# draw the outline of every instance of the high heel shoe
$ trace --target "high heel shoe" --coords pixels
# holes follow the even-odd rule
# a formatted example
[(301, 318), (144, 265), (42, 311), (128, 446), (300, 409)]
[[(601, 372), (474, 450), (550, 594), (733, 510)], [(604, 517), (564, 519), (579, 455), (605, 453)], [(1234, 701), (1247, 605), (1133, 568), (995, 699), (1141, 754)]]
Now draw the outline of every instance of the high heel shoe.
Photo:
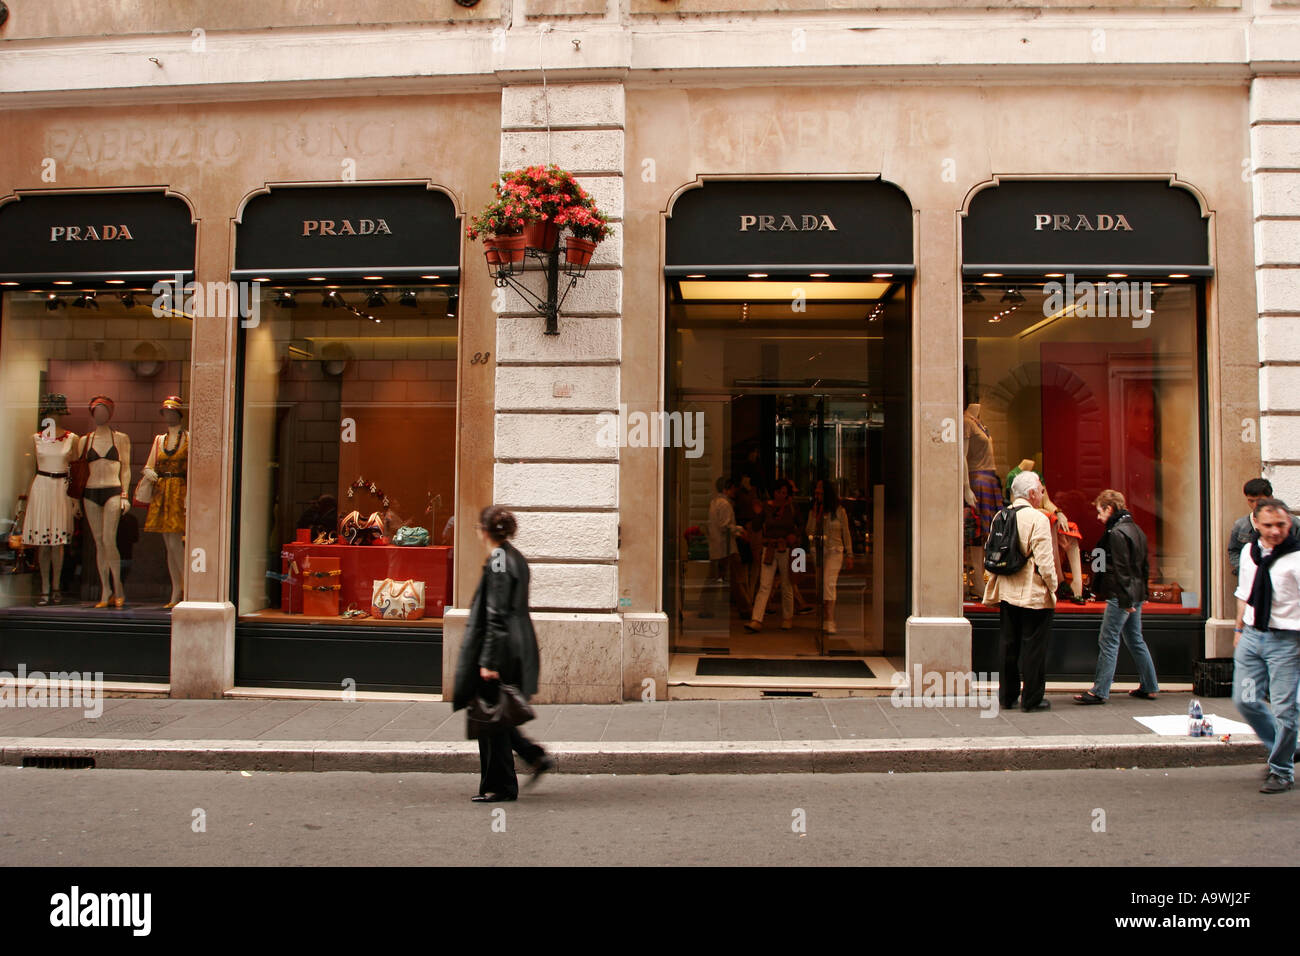
[(101, 600), (93, 605), (94, 608), (104, 608), (108, 607), (109, 603), (109, 598), (101, 598)]
[(113, 604), (116, 609), (122, 609), (125, 605), (125, 600), (123, 596), (117, 596), (113, 598)]
[(36, 602), (36, 606), (41, 607), (47, 606), (51, 603), (49, 595), (46, 593), (42, 593), (38, 598)]

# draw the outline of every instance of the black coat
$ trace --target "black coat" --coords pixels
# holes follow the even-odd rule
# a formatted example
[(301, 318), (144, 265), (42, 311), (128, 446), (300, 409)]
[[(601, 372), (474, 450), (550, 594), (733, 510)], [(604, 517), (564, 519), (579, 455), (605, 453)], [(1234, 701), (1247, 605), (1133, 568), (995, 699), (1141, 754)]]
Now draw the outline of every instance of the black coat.
[(1147, 538), (1128, 511), (1118, 511), (1110, 520), (1099, 544), (1105, 555), (1105, 572), (1098, 575), (1098, 582), (1094, 590), (1099, 598), (1115, 598), (1123, 609), (1135, 607), (1146, 600), (1149, 569)]
[(480, 666), (500, 673), (501, 682), (518, 687), (526, 698), (537, 692), (540, 661), (537, 641), (529, 613), (529, 570), (526, 559), (507, 541), (484, 564), (481, 578), (472, 600), (453, 685), (453, 711), (468, 706), (478, 686)]

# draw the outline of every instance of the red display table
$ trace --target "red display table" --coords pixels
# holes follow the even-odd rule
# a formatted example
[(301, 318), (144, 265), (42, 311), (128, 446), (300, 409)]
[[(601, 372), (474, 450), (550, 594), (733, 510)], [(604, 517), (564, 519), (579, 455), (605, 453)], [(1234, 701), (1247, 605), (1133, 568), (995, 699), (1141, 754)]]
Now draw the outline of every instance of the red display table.
[[(425, 617), (440, 619), (450, 596), (452, 581), (452, 546), (430, 546), (420, 547), (381, 545), (359, 546), (338, 544), (326, 545), (286, 543), (281, 551), (282, 569), (281, 612), (301, 614), (304, 576), (312, 571), (312, 558), (334, 559), (342, 573), (337, 579), (321, 579), (340, 584), (339, 601), (340, 612), (352, 607), (369, 612), (374, 581), (387, 579), (424, 581), (425, 587)], [(290, 570), (296, 564), (297, 574)]]

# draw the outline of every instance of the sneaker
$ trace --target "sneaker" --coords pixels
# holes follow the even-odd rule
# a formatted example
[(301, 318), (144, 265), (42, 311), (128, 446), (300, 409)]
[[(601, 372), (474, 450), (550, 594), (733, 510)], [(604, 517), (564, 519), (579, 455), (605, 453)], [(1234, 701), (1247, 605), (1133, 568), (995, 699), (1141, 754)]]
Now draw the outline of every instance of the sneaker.
[(1275, 774), (1270, 773), (1264, 785), (1260, 788), (1260, 792), (1268, 794), (1279, 793), (1289, 791), (1293, 789), (1294, 785), (1293, 781), (1284, 780)]

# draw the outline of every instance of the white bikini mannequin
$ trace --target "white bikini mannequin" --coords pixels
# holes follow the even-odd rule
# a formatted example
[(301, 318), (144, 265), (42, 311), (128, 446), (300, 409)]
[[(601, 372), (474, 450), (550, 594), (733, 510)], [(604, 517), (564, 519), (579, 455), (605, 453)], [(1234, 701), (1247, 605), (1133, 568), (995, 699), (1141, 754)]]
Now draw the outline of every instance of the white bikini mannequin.
[(121, 575), (121, 560), (117, 545), (117, 532), (121, 516), (131, 507), (127, 492), (130, 474), (130, 441), (125, 433), (112, 430), (108, 423), (113, 415), (113, 402), (105, 396), (96, 396), (89, 405), (95, 424), (94, 430), (83, 439), (80, 449), (89, 459), (89, 475), (82, 504), (96, 545), (96, 555), (101, 587), (101, 599), (93, 606), (100, 608), (108, 606), (111, 598), (114, 607), (121, 608), (126, 604)]

